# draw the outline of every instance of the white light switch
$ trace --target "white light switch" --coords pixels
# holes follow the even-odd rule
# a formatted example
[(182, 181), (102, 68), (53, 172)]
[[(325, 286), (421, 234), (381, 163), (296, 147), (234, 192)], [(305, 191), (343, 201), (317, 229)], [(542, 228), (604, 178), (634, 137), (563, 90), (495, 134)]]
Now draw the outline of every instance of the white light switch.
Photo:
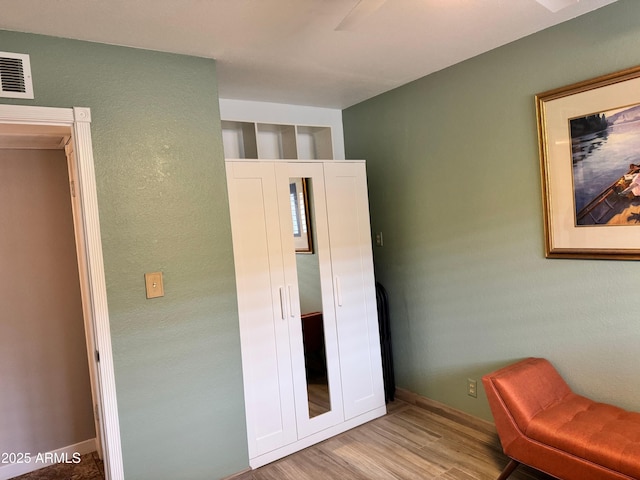
[(163, 281), (163, 277), (162, 272), (155, 272), (153, 273), (146, 273), (145, 276), (146, 292), (146, 296), (148, 299), (160, 297), (164, 297)]

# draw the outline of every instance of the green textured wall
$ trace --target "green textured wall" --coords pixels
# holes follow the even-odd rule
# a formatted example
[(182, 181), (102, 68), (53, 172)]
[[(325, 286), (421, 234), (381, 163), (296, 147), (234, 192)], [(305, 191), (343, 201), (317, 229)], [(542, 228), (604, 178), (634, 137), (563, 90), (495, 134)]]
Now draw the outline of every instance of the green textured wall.
[(466, 61), (343, 111), (347, 158), (367, 158), (373, 231), (383, 231), (385, 246), (374, 250), (377, 279), (389, 289), (394, 353), (398, 385), (486, 419), (491, 418), (482, 388), (477, 400), (466, 395), (466, 381), (521, 357), (542, 356), (551, 359), (577, 392), (640, 411), (639, 361), (640, 323), (636, 309), (640, 263), (629, 261), (545, 260), (534, 94), (640, 64), (640, 1), (622, 0), (615, 4)]
[[(211, 479), (225, 476), (248, 467), (235, 287), (216, 81), (215, 62), (211, 60), (11, 32), (0, 32), (0, 47), (5, 51), (30, 54), (35, 95), (34, 101), (1, 101), (7, 103), (62, 107), (81, 106), (91, 108), (94, 155), (112, 337), (125, 473), (127, 479)], [(144, 272), (164, 271), (165, 297), (152, 300), (145, 299)]]

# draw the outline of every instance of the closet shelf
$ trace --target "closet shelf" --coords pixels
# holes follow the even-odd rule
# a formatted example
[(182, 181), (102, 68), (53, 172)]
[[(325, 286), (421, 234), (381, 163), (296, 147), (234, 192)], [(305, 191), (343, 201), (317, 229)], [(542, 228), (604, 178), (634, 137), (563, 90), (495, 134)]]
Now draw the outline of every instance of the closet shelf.
[(252, 159), (268, 159), (272, 160), (281, 159), (293, 160), (298, 159), (317, 159), (328, 160), (334, 158), (331, 127), (326, 126), (293, 125), (268, 123), (222, 120), (222, 133), (225, 158)]

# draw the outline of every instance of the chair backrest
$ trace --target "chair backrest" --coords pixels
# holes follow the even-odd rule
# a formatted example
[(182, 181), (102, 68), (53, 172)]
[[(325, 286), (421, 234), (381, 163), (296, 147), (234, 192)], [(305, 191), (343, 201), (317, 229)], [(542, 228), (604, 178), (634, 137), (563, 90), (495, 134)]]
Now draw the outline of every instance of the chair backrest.
[(500, 397), (499, 401), (489, 398), (490, 403), (497, 427), (498, 421), (495, 409), (503, 405), (517, 425), (521, 432), (525, 432), (530, 421), (536, 414), (561, 400), (573, 392), (549, 361), (539, 358), (528, 358), (484, 376), (483, 380), (488, 397), (495, 394)]

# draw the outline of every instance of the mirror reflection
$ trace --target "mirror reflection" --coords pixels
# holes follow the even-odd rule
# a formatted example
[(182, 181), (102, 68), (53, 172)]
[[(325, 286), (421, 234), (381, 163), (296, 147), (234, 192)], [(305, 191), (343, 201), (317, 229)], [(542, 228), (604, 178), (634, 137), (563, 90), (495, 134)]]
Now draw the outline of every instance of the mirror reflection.
[(313, 253), (313, 246), (309, 210), (308, 187), (309, 179), (303, 178), (291, 178), (289, 184), (289, 195), (292, 215), (292, 219), (294, 242), (296, 253)]
[(316, 243), (313, 238), (315, 227), (314, 221), (313, 188), (312, 179), (304, 178), (290, 178), (290, 193), (294, 231), (294, 239), (304, 237), (304, 228), (307, 234), (306, 245), (296, 244), (296, 258), (302, 327), (309, 414), (310, 418), (329, 412), (331, 408), (329, 391), (322, 305), (322, 297), (318, 253), (312, 248)]

